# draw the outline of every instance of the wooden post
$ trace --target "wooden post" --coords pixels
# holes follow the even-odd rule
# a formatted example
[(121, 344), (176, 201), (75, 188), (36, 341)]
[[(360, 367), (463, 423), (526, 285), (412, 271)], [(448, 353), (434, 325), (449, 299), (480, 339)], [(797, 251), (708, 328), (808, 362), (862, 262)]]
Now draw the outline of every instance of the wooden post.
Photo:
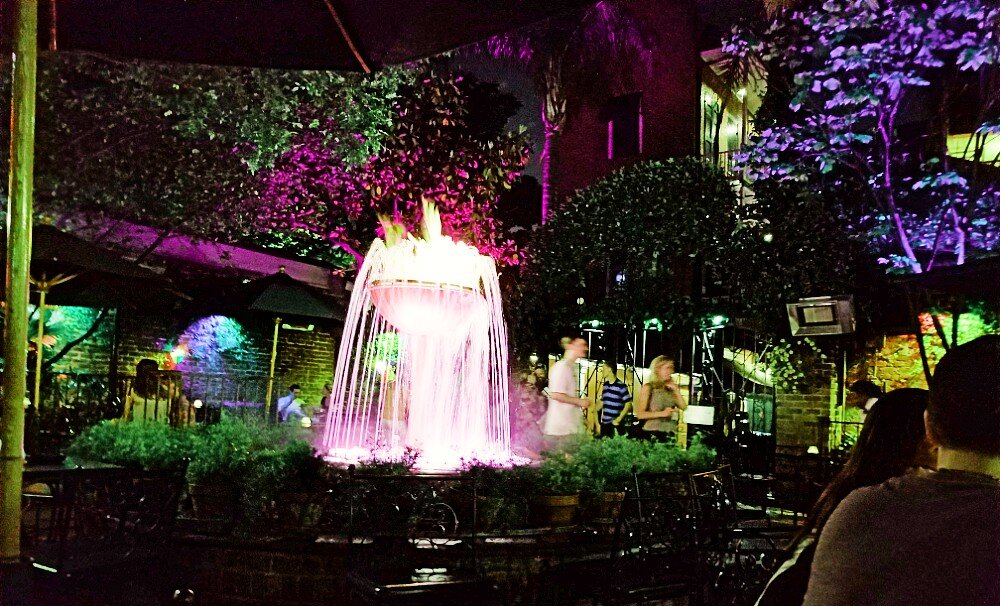
[(24, 401), (26, 385), (29, 273), (31, 246), (37, 39), (38, 0), (16, 0), (15, 15), (12, 85), (10, 164), (5, 276), (6, 298), (3, 338), (3, 356), (5, 360), (0, 401), (0, 563), (8, 564), (17, 563), (20, 557), (21, 488), (23, 468)]
[(273, 399), (273, 390), (274, 378), (277, 354), (278, 341), (281, 318), (275, 316), (270, 363), (266, 396), (265, 409), (265, 419), (271, 420), (271, 407)]

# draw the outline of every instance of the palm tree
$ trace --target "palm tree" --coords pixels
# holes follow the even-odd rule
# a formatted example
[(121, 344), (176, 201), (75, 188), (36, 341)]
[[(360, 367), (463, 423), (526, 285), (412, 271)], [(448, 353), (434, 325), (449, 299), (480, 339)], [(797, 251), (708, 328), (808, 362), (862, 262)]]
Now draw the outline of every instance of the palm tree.
[(595, 80), (629, 74), (633, 65), (650, 66), (652, 40), (640, 27), (637, 20), (622, 5), (621, 0), (604, 0), (590, 6), (583, 11), (552, 18), (532, 28), (495, 37), (485, 43), (485, 51), (492, 56), (517, 61), (531, 71), (541, 103), (540, 110), (544, 133), (541, 161), (542, 175), (542, 223), (547, 219), (553, 198), (552, 181), (552, 155), (557, 137), (565, 125), (570, 102), (588, 94)]

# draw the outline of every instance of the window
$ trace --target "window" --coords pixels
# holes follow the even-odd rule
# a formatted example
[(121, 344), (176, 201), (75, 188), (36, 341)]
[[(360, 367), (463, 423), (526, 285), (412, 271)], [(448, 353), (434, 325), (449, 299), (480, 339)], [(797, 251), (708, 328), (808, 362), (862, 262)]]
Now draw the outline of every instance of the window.
[(607, 159), (624, 158), (642, 154), (643, 140), (642, 92), (612, 97), (605, 106), (603, 114), (607, 127)]

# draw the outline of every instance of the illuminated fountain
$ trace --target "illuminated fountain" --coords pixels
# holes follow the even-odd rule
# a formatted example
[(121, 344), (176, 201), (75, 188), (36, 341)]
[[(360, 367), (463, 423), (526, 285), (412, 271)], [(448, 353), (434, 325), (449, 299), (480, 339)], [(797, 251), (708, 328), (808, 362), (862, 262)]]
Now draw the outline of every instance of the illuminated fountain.
[(352, 295), (340, 345), (324, 441), (329, 460), (339, 461), (398, 458), (408, 447), (419, 452), (418, 467), (429, 469), (453, 469), (464, 460), (507, 462), (510, 458), (510, 441), (506, 329), (502, 314), (498, 278), (494, 260), (479, 253), (475, 248), (442, 235), (439, 215), (433, 204), (424, 204), (423, 238), (393, 236), (395, 229), (387, 229), (386, 241), (376, 240), (360, 268)]

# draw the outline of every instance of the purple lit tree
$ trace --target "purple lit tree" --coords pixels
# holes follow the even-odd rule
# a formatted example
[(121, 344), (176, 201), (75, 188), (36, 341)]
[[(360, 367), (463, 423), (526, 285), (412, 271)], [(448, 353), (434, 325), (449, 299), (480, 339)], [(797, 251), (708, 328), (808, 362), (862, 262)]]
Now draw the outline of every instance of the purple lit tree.
[[(498, 124), (483, 125), (482, 113), (491, 108), (479, 105), (484, 90), (491, 88), (468, 78), (426, 70), (419, 73), (412, 85), (402, 88), (394, 106), (393, 126), (378, 151), (362, 163), (353, 163), (343, 155), (341, 138), (354, 136), (334, 120), (306, 119), (312, 125), (294, 138), (289, 150), (276, 160), (273, 167), (261, 174), (261, 196), (248, 202), (255, 207), (260, 229), (298, 233), (321, 240), (349, 252), (360, 263), (364, 249), (377, 232), (379, 214), (414, 231), (421, 220), (421, 201), (425, 196), (435, 201), (441, 211), (444, 232), (474, 245), (503, 264), (517, 263), (517, 255), (512, 243), (503, 239), (498, 221), (493, 216), (493, 208), (501, 192), (509, 187), (527, 160), (527, 140), (523, 129), (512, 133), (501, 128), (509, 113)], [(494, 94), (485, 105), (504, 104)]]
[(494, 37), (485, 44), (486, 51), (494, 57), (514, 60), (526, 66), (532, 75), (541, 103), (540, 111), (544, 133), (541, 161), (542, 177), (542, 222), (545, 223), (550, 213), (554, 194), (552, 188), (552, 155), (557, 137), (565, 125), (570, 108), (570, 102), (590, 90), (594, 81), (607, 81), (610, 77), (628, 73), (633, 64), (649, 65), (651, 43), (636, 21), (618, 0), (605, 0), (592, 5), (581, 13), (551, 19), (534, 28)]
[(737, 159), (749, 179), (800, 182), (824, 191), (861, 192), (863, 211), (852, 219), (852, 228), (863, 233), (882, 263), (899, 272), (924, 272), (950, 254), (959, 265), (971, 254), (995, 249), (1000, 242), (1000, 189), (990, 176), (1000, 161), (988, 145), (1000, 136), (1000, 74), (1000, 8), (980, 0), (942, 0), (924, 5), (901, 1), (829, 0), (818, 10), (783, 12), (764, 36), (759, 49), (773, 70), (790, 74), (789, 118), (764, 129)]

